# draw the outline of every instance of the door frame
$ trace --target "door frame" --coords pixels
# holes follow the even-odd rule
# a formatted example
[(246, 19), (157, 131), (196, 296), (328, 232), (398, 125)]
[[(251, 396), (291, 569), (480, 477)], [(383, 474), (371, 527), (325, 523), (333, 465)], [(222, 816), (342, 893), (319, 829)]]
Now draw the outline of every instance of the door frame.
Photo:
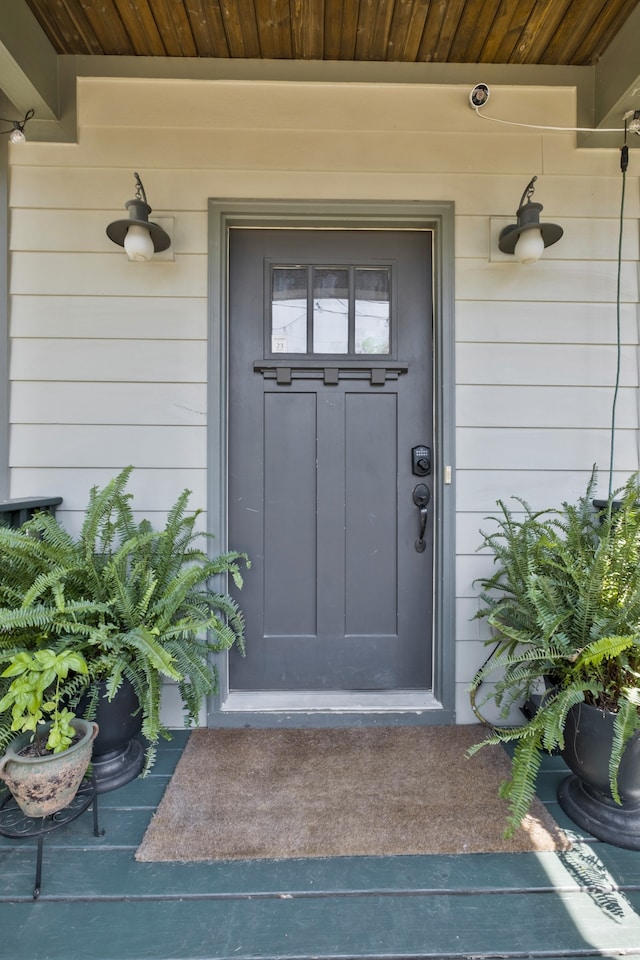
[(232, 228), (421, 230), (432, 231), (433, 346), (434, 350), (433, 382), (434, 502), (438, 504), (434, 526), (433, 688), (429, 696), (400, 696), (395, 703), (380, 704), (380, 695), (326, 698), (317, 707), (312, 696), (294, 704), (266, 696), (260, 699), (259, 708), (243, 695), (229, 693), (227, 653), (215, 656), (219, 679), (218, 692), (208, 705), (208, 726), (323, 726), (389, 724), (442, 724), (455, 722), (455, 483), (455, 439), (454, 202), (313, 201), (209, 199), (208, 373), (207, 528), (214, 536), (214, 553), (228, 549), (228, 496), (227, 457), (228, 442), (228, 298), (229, 232)]

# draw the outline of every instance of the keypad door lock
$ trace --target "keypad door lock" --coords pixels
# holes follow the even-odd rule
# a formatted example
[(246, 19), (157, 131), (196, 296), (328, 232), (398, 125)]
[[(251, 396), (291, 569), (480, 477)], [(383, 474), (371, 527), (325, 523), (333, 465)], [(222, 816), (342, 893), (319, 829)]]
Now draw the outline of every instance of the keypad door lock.
[(429, 446), (419, 445), (412, 448), (412, 471), (415, 476), (428, 476), (431, 472), (431, 450)]

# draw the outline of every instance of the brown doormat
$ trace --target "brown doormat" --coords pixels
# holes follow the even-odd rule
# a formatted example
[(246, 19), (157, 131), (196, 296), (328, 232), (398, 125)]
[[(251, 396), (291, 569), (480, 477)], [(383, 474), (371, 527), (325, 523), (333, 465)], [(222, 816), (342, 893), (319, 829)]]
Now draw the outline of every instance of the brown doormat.
[(568, 848), (568, 840), (542, 804), (537, 799), (525, 824), (513, 840), (504, 840), (505, 806), (498, 796), (499, 784), (509, 775), (510, 762), (502, 747), (485, 748), (469, 759), (465, 751), (487, 732), (476, 725), (303, 729), (244, 729), (194, 730), (135, 858), (141, 861), (187, 861), (496, 852), (549, 851)]

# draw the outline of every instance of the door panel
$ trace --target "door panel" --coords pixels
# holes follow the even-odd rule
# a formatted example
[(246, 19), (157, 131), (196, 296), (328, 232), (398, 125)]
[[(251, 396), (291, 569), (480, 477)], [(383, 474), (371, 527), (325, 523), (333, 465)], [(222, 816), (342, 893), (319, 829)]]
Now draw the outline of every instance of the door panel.
[(247, 656), (230, 653), (229, 691), (358, 690), (430, 689), (431, 683), (432, 579), (432, 521), (428, 520), (423, 553), (415, 549), (421, 518), (411, 496), (418, 481), (431, 486), (431, 478), (412, 475), (411, 447), (432, 444), (432, 384), (431, 235), (430, 231), (230, 230), (229, 377), (229, 543), (250, 553), (253, 565), (239, 599), (246, 618)]
[[(346, 635), (389, 634), (397, 634), (397, 586), (395, 572), (397, 568), (397, 512), (388, 507), (396, 502), (397, 467), (397, 396), (390, 394), (350, 394), (346, 396), (345, 422), (346, 460), (345, 468), (346, 511), (349, 521), (345, 530), (345, 583), (350, 584), (345, 596)], [(361, 575), (366, 557), (366, 576)]]
[[(285, 393), (267, 393), (264, 398), (264, 504), (268, 506), (264, 513), (264, 631), (266, 635), (311, 635), (316, 633), (316, 517), (311, 505), (315, 502), (316, 486), (316, 398), (313, 394)], [(293, 469), (282, 469), (289, 463)]]

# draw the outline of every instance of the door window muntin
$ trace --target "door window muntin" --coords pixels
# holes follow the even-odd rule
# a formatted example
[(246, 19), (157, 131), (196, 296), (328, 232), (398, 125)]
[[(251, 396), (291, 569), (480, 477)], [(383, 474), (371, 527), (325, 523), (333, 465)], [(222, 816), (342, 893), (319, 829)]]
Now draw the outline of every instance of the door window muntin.
[(397, 335), (395, 317), (395, 266), (393, 261), (381, 263), (287, 263), (265, 259), (265, 286), (268, 294), (265, 298), (265, 357), (305, 356), (309, 359), (321, 359), (339, 356), (365, 360), (374, 356), (395, 358)]

